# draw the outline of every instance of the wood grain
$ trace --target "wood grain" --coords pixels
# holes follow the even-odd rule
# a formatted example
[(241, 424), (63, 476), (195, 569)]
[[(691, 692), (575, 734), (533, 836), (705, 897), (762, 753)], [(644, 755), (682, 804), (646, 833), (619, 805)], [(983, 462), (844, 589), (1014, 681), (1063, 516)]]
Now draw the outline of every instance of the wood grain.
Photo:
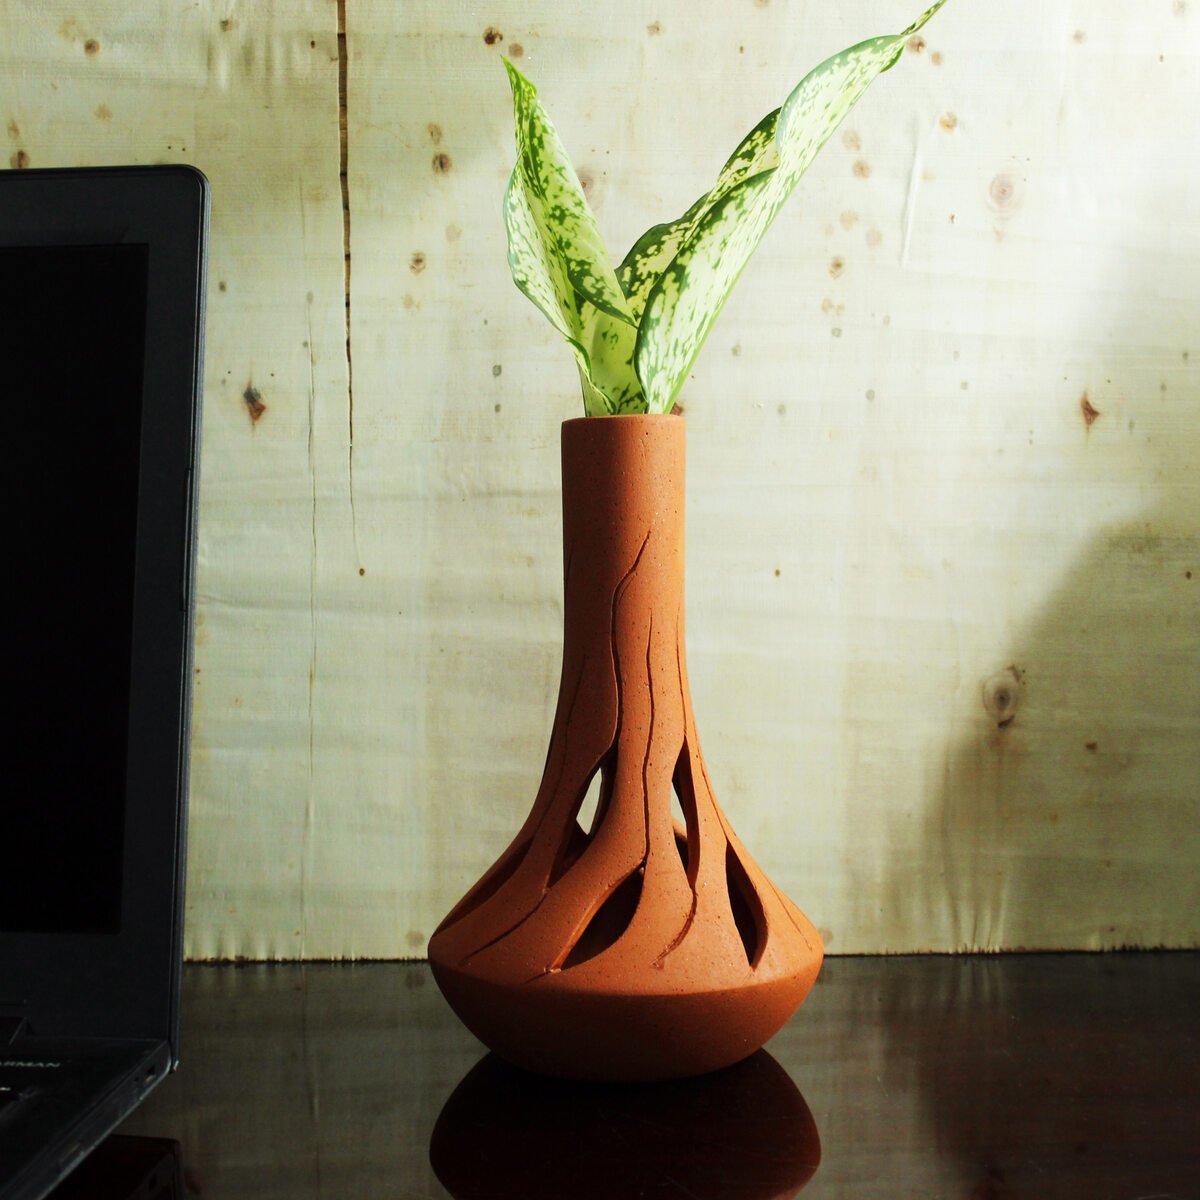
[[(714, 788), (752, 855), (819, 925), (830, 952), (1200, 945), (1200, 497), (1196, 483), (1200, 386), (1200, 163), (1184, 135), (1200, 105), (1200, 5), (1014, 1), (994, 10), (950, 3), (833, 137), (732, 295), (681, 397), (690, 429), (687, 595), (692, 692)], [(0, 124), (12, 167), (191, 160), (214, 184), (203, 451), (188, 951), (194, 957), (420, 957), (437, 920), (498, 853), (530, 805), (546, 751), (561, 649), (558, 424), (582, 411), (569, 353), (507, 277), (499, 203), (514, 151), (501, 53), (521, 63), (552, 111), (615, 255), (705, 191), (730, 148), (825, 53), (906, 24), (918, 6), (894, 0), (823, 6), (780, 0), (696, 15), (688, 3), (450, 6), (427, 0), (174, 5), (95, 0), (86, 11), (8, 0), (0, 56)]]

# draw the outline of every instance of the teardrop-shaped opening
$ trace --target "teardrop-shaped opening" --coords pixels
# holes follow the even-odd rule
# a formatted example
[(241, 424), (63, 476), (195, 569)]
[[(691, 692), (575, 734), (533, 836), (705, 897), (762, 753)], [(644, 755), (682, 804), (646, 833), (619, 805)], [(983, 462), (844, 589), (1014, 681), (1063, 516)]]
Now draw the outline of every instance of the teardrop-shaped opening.
[(676, 820), (673, 830), (675, 847), (686, 875), (688, 871), (689, 863), (689, 851), (685, 828)]
[(602, 770), (598, 769), (591, 776), (576, 815), (576, 820), (581, 831), (587, 834), (591, 833), (598, 809), (602, 785)]
[(597, 772), (593, 774), (582, 806), (578, 815), (579, 824), (587, 832), (589, 839), (595, 836), (607, 813), (612, 797), (616, 771), (616, 752), (614, 748), (602, 759)]
[(588, 961), (614, 945), (627, 930), (634, 916), (641, 898), (644, 876), (644, 869), (639, 867), (613, 890), (595, 912), (562, 962), (561, 969), (566, 970)]
[(685, 738), (679, 755), (673, 776), (673, 811), (685, 835), (680, 839), (680, 828), (676, 828), (676, 844), (690, 885), (694, 886), (698, 875), (700, 850), (697, 808), (689, 747)]
[(681, 808), (677, 792), (673, 790), (672, 797), (672, 828), (674, 843), (685, 873), (688, 869), (689, 859), (689, 850), (686, 825), (686, 819)]
[(745, 951), (748, 963), (752, 969), (757, 966), (766, 942), (766, 921), (763, 906), (755, 888), (744, 866), (731, 845), (727, 845), (726, 858), (726, 873), (730, 904), (737, 930)]
[(587, 848), (604, 818), (612, 793), (615, 753), (611, 750), (593, 769), (581, 790), (574, 809), (574, 818), (568, 825), (564, 840), (549, 874), (547, 886), (553, 886), (578, 860)]
[(525, 858), (534, 840), (530, 838), (506, 852), (449, 913), (438, 930), (447, 929), (479, 908), (498, 891), (516, 872)]

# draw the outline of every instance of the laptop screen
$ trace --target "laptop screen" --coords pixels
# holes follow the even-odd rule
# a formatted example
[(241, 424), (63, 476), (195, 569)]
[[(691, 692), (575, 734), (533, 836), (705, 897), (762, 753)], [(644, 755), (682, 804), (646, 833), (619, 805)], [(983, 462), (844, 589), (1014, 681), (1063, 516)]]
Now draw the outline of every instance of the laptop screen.
[(0, 732), (0, 1019), (23, 1022), (27, 1036), (156, 1039), (177, 1047), (188, 775), (196, 476), (208, 211), (207, 180), (184, 165), (0, 171), (0, 391), (5, 419), (0, 439), (5, 615), (0, 640), (5, 709)]
[(5, 414), (6, 465), (0, 476), (6, 524), (7, 617), (0, 634), (8, 695), (18, 699), (4, 723), (5, 802), (0, 837), (0, 931), (117, 933), (120, 928), (135, 551), (148, 246), (135, 244), (0, 247), (0, 296), (5, 297), (0, 349), (10, 399)]

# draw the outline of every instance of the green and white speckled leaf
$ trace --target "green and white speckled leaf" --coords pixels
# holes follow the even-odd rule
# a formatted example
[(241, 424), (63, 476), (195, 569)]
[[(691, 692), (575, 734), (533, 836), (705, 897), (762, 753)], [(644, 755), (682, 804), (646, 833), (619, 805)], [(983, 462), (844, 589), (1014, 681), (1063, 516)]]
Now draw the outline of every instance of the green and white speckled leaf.
[(634, 366), (637, 332), (634, 326), (622, 320), (618, 320), (590, 305), (584, 305), (585, 344), (590, 364), (589, 378), (584, 384), (585, 408), (589, 415), (598, 415), (587, 403), (589, 382), (605, 399), (605, 414), (647, 412), (646, 402)]
[(654, 226), (641, 236), (616, 271), (634, 319), (640, 321), (648, 295), (662, 273), (693, 234), (701, 218), (732, 188), (749, 177), (774, 167), (779, 163), (775, 143), (776, 121), (780, 110), (776, 109), (761, 121), (744, 139), (723, 167), (713, 188), (698, 200), (677, 221)]
[(510, 270), (517, 287), (536, 304), (571, 345), (580, 373), (587, 413), (592, 416), (629, 410), (630, 404), (645, 408), (633, 364), (636, 331), (622, 291), (611, 266), (603, 240), (573, 168), (534, 87), (507, 59), (505, 63), (513, 93), (517, 158), (506, 192), (504, 208)]
[(513, 92), (517, 155), (516, 174), (530, 206), (539, 217), (553, 253), (561, 260), (571, 285), (580, 297), (618, 319), (629, 320), (627, 305), (609, 261), (608, 252), (572, 165), (535, 88), (506, 58), (505, 65)]
[[(840, 52), (818, 66), (801, 81), (778, 112), (764, 119), (726, 166), (714, 188), (673, 225), (655, 227), (640, 239), (621, 267), (620, 277), (635, 312), (641, 306), (635, 363), (650, 412), (669, 412), (700, 348), (745, 265), (774, 217), (818, 152), (877, 75), (895, 64), (907, 39), (919, 30), (946, 1), (938, 0), (907, 29), (898, 35), (871, 39)], [(773, 125), (773, 153), (761, 139)]]
[(520, 290), (540, 309), (560, 332), (586, 360), (586, 354), (580, 341), (581, 329), (572, 288), (561, 260), (549, 253), (539, 222), (520, 179), (518, 169), (513, 170), (504, 196), (504, 215), (507, 234), (508, 260), (513, 279)]
[[(606, 415), (615, 411), (601, 390), (592, 383), (593, 360), (589, 351), (595, 340), (594, 330), (587, 328), (581, 305), (567, 276), (564, 263), (551, 252), (550, 245), (543, 235), (544, 223), (540, 222), (521, 182), (518, 171), (514, 169), (505, 193), (504, 210), (510, 271), (517, 286), (547, 317), (568, 343), (576, 359), (585, 401), (586, 415)], [(585, 305), (591, 314), (601, 315), (592, 305)]]

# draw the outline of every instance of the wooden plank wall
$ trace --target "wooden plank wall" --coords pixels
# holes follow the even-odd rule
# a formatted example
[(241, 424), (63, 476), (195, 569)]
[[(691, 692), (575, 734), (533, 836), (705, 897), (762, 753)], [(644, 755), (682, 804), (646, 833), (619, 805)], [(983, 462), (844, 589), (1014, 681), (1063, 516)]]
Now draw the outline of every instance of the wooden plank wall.
[[(1197, 944), (1200, 927), (1200, 488), (1200, 158), (1200, 3), (1016, 0), (999, 7), (952, 0), (831, 141), (738, 285), (689, 381), (689, 651), (694, 700), (715, 788), (742, 838), (841, 952)], [(0, 107), (10, 167), (188, 160), (210, 175), (213, 196), (187, 949), (193, 957), (419, 957), (435, 922), (515, 832), (535, 792), (556, 692), (561, 626), (557, 425), (581, 411), (570, 355), (508, 279), (498, 204), (512, 160), (511, 114), (500, 54), (512, 56), (543, 90), (617, 258), (647, 225), (673, 216), (707, 187), (729, 149), (820, 58), (863, 37), (904, 28), (917, 8), (900, 0), (583, 3), (462, 5), (362, 0), (41, 3), (1, 0)]]

